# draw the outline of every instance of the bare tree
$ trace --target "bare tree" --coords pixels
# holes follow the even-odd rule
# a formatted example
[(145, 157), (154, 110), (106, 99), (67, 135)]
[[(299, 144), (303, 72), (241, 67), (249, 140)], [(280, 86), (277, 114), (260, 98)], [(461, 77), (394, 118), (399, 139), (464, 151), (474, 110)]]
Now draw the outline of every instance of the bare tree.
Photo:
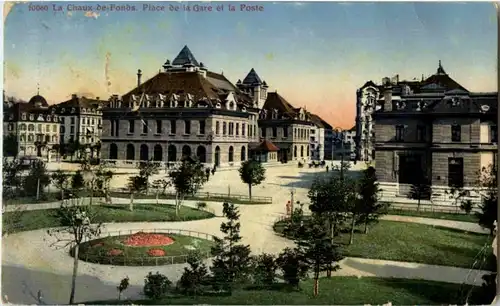
[(84, 240), (89, 240), (100, 235), (102, 228), (102, 223), (93, 223), (96, 219), (96, 214), (89, 205), (85, 205), (81, 199), (63, 200), (61, 206), (57, 210), (55, 215), (62, 227), (52, 228), (47, 231), (48, 235), (56, 240), (51, 244), (51, 247), (62, 248), (71, 247), (71, 252), (74, 257), (72, 278), (69, 304), (74, 304), (75, 293), (78, 268), (79, 247)]

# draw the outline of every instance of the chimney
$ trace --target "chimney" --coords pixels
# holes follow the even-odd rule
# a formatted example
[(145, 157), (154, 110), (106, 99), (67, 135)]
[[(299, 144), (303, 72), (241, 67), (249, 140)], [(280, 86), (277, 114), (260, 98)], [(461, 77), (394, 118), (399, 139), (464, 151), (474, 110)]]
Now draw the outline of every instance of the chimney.
[(100, 100), (100, 97), (96, 97), (96, 100)]
[(142, 73), (141, 69), (138, 69), (137, 76), (137, 86), (138, 88), (141, 84), (141, 81)]
[(72, 94), (72, 99), (76, 99), (77, 98), (77, 94)]
[(392, 111), (392, 87), (390, 83), (384, 85), (384, 93), (383, 91), (384, 97), (383, 110), (386, 111)]

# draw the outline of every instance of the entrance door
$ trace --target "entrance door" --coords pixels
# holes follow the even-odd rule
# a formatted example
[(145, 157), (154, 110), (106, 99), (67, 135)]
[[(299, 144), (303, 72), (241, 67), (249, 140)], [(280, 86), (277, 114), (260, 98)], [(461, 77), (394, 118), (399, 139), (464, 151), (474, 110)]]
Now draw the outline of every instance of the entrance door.
[(215, 149), (215, 166), (218, 167), (220, 166), (220, 148), (218, 145)]
[(411, 185), (421, 183), (417, 181), (424, 175), (418, 175), (422, 173), (423, 169), (422, 164), (422, 155), (403, 155), (399, 157), (399, 171), (398, 175), (399, 189), (399, 194), (406, 196), (411, 192)]
[(463, 187), (464, 183), (463, 168), (463, 158), (449, 158), (448, 161), (448, 186), (451, 187)]

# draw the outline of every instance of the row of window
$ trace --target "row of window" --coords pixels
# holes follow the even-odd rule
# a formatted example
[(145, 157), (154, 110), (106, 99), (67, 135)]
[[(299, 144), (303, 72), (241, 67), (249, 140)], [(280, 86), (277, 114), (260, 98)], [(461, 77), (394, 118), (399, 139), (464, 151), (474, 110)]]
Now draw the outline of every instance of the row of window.
[[(33, 124), (29, 124), (27, 125), (23, 123), (22, 123), (20, 124), (19, 125), (19, 130), (22, 131), (27, 131), (25, 130), (31, 131), (35, 131), (35, 125)], [(58, 124), (50, 125), (45, 124), (45, 128), (45, 132), (50, 132), (52, 129), (52, 132), (57, 132), (57, 130)], [(44, 124), (37, 124), (36, 128), (38, 132), (43, 132), (43, 126)], [(9, 122), (8, 127), (7, 126), (8, 131), (13, 131), (14, 129), (14, 124)]]
[[(293, 133), (293, 137), (295, 138), (302, 139), (308, 139), (310, 135), (310, 130), (306, 129), (299, 128), (295, 128)], [(278, 128), (276, 127), (272, 127), (271, 130), (271, 137), (275, 138), (278, 137)], [(289, 134), (289, 128), (287, 127), (283, 127), (285, 128), (282, 128), (283, 133), (282, 137), (284, 138), (288, 138)], [(267, 138), (267, 128), (261, 128), (261, 136), (265, 138), (266, 136)]]
[[(46, 121), (48, 122), (52, 121), (54, 122), (58, 122), (58, 118), (55, 114), (53, 117), (49, 115), (46, 115), (45, 120)], [(22, 113), (21, 118), (23, 120), (27, 120), (28, 116), (26, 113)], [(35, 121), (35, 114), (29, 114), (29, 120), (33, 121), (34, 119)], [(43, 115), (37, 115), (37, 120), (42, 121), (44, 121), (43, 119)]]
[[(101, 119), (97, 118), (98, 119), (92, 118), (87, 118), (83, 117), (79, 119), (82, 125), (95, 125), (96, 122), (99, 126), (101, 123)], [(70, 124), (75, 124), (75, 117), (70, 117)], [(65, 117), (60, 117), (60, 122), (63, 124), (65, 124)]]
[[(462, 138), (462, 126), (456, 124), (451, 126), (451, 142), (461, 142)], [(404, 141), (406, 131), (406, 127), (403, 125), (397, 125), (396, 130), (395, 141)], [(417, 142), (426, 142), (426, 127), (418, 125), (417, 128)], [(491, 138), (491, 142), (497, 142), (498, 136), (497, 130), (497, 126), (491, 126), (490, 129)]]
[[(158, 144), (153, 147), (153, 161), (161, 161), (166, 160), (170, 162), (178, 161), (177, 150), (176, 146), (172, 145), (168, 146), (166, 159), (163, 156), (163, 149), (161, 145)], [(207, 162), (207, 152), (205, 146), (199, 145), (196, 150), (196, 156), (199, 161), (203, 163)], [(149, 147), (145, 144), (141, 144), (139, 152), (139, 160), (149, 160)], [(127, 144), (126, 149), (126, 160), (135, 160), (135, 146), (132, 144)], [(116, 144), (112, 143), (109, 148), (109, 159), (118, 159), (118, 147)], [(181, 157), (188, 157), (193, 155), (191, 147), (187, 145), (183, 145), (181, 153)], [(220, 164), (221, 151), (219, 145), (215, 149), (215, 160), (216, 164)], [(234, 162), (234, 149), (231, 145), (228, 150), (228, 162)], [(240, 157), (241, 161), (246, 161), (246, 146), (241, 146)]]
[(20, 142), (23, 143), (27, 141), (28, 142), (36, 142), (34, 141), (43, 142), (41, 141), (57, 143), (58, 142), (58, 138), (57, 136), (43, 135), (36, 135), (36, 137), (32, 134), (28, 134), (26, 138), (26, 135), (20, 135)]

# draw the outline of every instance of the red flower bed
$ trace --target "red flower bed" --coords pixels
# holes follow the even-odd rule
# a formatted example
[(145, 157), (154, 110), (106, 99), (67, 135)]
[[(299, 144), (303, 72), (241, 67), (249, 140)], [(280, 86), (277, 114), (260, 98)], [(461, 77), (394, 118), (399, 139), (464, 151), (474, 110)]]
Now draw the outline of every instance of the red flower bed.
[(122, 254), (123, 252), (122, 250), (118, 249), (110, 249), (107, 253), (108, 256), (117, 256)]
[(128, 246), (142, 246), (140, 247), (149, 246), (163, 246), (172, 244), (174, 241), (173, 239), (165, 235), (161, 234), (146, 233), (142, 232), (137, 233), (132, 235), (126, 238), (123, 243)]
[(161, 256), (165, 256), (166, 254), (166, 252), (162, 249), (149, 249), (148, 252), (147, 252), (149, 256), (154, 256), (152, 257)]
[(92, 243), (92, 247), (100, 247), (104, 245), (104, 243), (102, 242), (98, 242), (93, 244)]

